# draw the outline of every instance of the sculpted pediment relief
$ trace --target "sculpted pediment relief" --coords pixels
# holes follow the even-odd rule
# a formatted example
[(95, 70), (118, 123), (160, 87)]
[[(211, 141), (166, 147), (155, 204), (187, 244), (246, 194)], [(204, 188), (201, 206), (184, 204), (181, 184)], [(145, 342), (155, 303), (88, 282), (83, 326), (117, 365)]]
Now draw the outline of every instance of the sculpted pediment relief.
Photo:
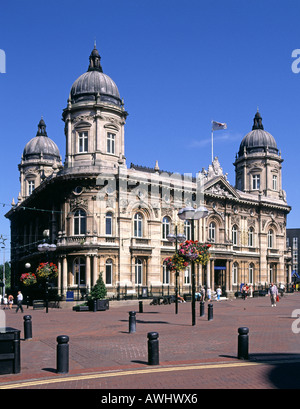
[(231, 198), (237, 198), (239, 197), (237, 193), (233, 187), (226, 181), (222, 178), (218, 178), (214, 183), (208, 184), (205, 188), (205, 193), (209, 193), (220, 196)]

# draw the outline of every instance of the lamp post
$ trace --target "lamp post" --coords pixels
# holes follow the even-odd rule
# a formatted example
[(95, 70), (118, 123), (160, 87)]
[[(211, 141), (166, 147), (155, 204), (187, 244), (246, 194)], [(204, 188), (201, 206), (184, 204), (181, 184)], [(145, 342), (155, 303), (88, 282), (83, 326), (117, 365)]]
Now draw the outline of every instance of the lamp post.
[[(52, 252), (56, 250), (56, 245), (54, 244), (43, 243), (38, 245), (38, 251), (42, 252), (47, 254), (47, 259), (48, 257), (48, 253), (49, 251)], [(49, 283), (47, 278), (45, 285), (45, 295), (46, 309), (46, 313), (48, 313), (48, 287)]]
[[(191, 207), (187, 207), (182, 209), (178, 212), (178, 217), (182, 220), (187, 220), (191, 222), (191, 237), (193, 242), (194, 240), (194, 221), (203, 218), (207, 217), (208, 213), (208, 210), (203, 206), (198, 207), (200, 208), (195, 209)], [(195, 263), (193, 259), (191, 264), (192, 292), (192, 325), (195, 325), (196, 321), (195, 302)]]
[[(168, 241), (174, 243), (175, 241), (175, 244), (176, 254), (178, 250), (178, 242), (181, 243), (183, 243), (186, 239), (185, 235), (183, 234), (177, 234), (177, 226), (175, 226), (175, 234), (169, 234), (167, 235), (167, 239)], [(179, 274), (177, 268), (175, 271), (175, 281), (176, 279), (175, 286), (175, 313), (178, 314), (178, 276)]]

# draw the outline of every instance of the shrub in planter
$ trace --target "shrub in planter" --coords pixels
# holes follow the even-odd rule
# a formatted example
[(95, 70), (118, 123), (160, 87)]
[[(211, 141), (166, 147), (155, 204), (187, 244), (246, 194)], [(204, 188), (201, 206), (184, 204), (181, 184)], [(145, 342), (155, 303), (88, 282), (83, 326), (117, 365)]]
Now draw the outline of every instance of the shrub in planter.
[(105, 284), (103, 280), (102, 274), (101, 272), (98, 279), (96, 282), (95, 286), (93, 286), (88, 300), (90, 309), (93, 310), (98, 311), (102, 311), (108, 309), (109, 309), (109, 301), (105, 298), (107, 294), (107, 290), (105, 286)]

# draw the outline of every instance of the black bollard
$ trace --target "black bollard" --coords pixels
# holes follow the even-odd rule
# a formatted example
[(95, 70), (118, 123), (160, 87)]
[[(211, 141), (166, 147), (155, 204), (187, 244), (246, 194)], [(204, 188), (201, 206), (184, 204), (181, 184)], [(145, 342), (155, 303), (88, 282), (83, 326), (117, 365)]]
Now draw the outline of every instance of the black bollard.
[(213, 319), (213, 304), (208, 304), (208, 321), (214, 320)]
[(136, 332), (136, 313), (135, 311), (131, 311), (130, 313), (129, 311), (129, 333), (133, 333)]
[(69, 346), (68, 341), (69, 343), (69, 337), (65, 335), (62, 335), (57, 337), (57, 373), (68, 373), (69, 369)]
[(148, 335), (148, 364), (151, 365), (159, 365), (159, 343), (158, 339), (159, 335), (157, 332), (149, 332)]
[(24, 338), (25, 340), (32, 339), (32, 326), (31, 315), (26, 315), (23, 317), (24, 321)]
[(241, 327), (239, 328), (238, 329), (238, 359), (243, 359), (247, 360), (248, 358), (249, 339), (248, 332), (249, 334), (249, 329), (246, 327)]
[(205, 303), (202, 301), (200, 301), (200, 317), (204, 316), (205, 314), (204, 307), (205, 309)]
[(93, 300), (93, 312), (97, 312), (97, 300), (95, 300), (97, 299)]
[(143, 313), (143, 301), (139, 301), (139, 313)]

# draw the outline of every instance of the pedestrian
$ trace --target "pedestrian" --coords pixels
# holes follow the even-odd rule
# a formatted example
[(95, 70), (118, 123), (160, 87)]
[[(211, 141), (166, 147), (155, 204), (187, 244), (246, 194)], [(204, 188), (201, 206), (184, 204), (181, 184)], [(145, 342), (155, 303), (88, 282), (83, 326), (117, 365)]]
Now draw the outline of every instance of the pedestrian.
[(3, 298), (3, 303), (4, 305), (3, 309), (7, 309), (8, 301), (7, 294), (5, 294)]
[(276, 306), (276, 303), (278, 295), (278, 290), (277, 286), (273, 283), (271, 283), (271, 284), (268, 291), (268, 295), (270, 296), (271, 302), (271, 307)]
[(219, 285), (217, 289), (216, 288), (217, 297), (217, 301), (221, 300), (220, 299), (220, 297), (222, 293), (221, 287)]
[(203, 287), (201, 291), (201, 301), (205, 302), (205, 288)]
[(248, 292), (249, 286), (248, 288), (247, 284), (245, 284), (242, 289), (242, 297), (245, 301), (247, 298)]
[(18, 291), (17, 300), (17, 305), (16, 314), (20, 308), (22, 313), (24, 312), (23, 309), (22, 304), (23, 300), (23, 296), (21, 292), (22, 291)]
[(11, 295), (8, 296), (8, 301), (9, 309), (11, 310), (12, 309), (13, 301), (14, 297)]
[(207, 289), (207, 298), (209, 302), (211, 299), (211, 290), (209, 286)]

